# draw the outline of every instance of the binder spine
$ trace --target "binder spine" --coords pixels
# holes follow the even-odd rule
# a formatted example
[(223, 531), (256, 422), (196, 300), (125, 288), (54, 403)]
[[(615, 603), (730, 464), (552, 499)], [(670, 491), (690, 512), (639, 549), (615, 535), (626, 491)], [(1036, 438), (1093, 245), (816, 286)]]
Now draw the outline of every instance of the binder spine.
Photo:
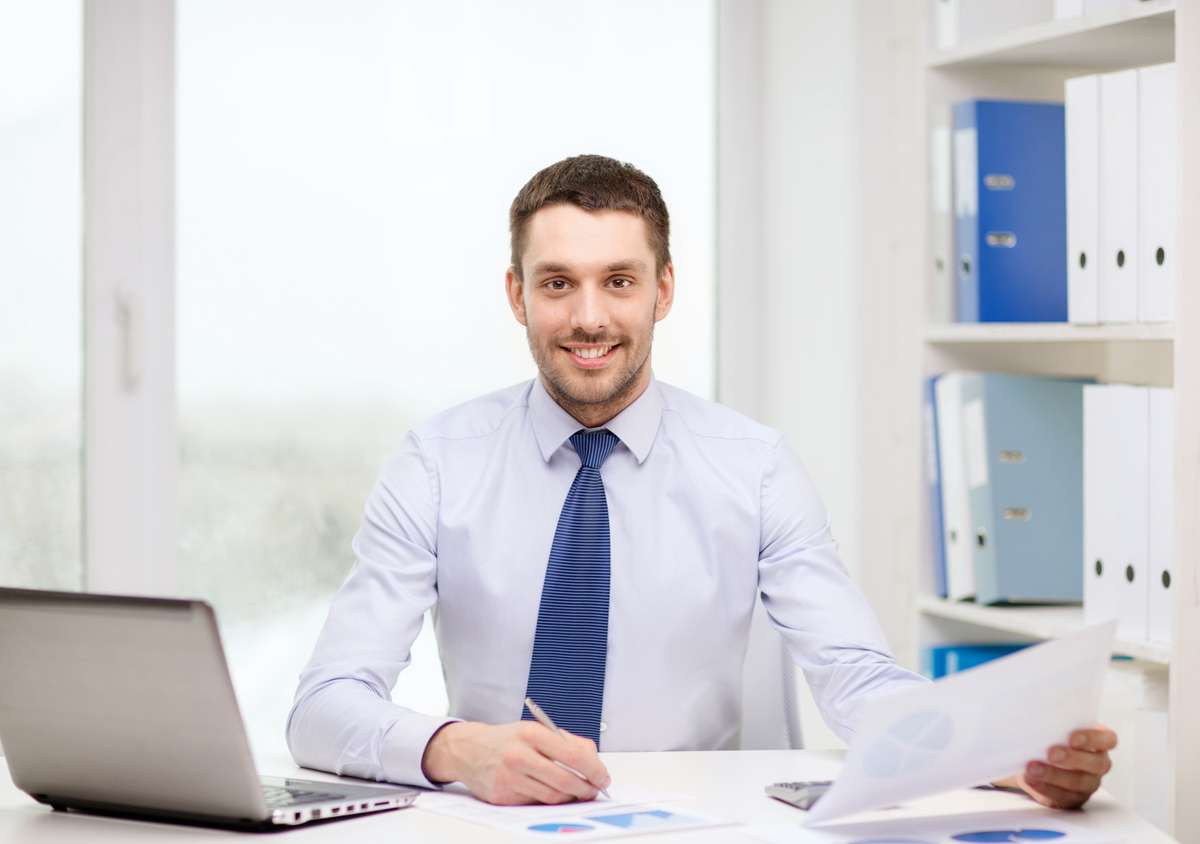
[(995, 533), (993, 519), (993, 499), (988, 467), (988, 434), (984, 375), (972, 375), (964, 378), (962, 386), (962, 421), (966, 475), (969, 499), (970, 521), (969, 541), (976, 593), (978, 603), (992, 603), (997, 600), (1001, 590), (996, 558)]
[(957, 103), (953, 109), (953, 145), (954, 167), (955, 269), (954, 273), (956, 294), (955, 313), (958, 322), (979, 322), (978, 251), (979, 198), (978, 173), (978, 139), (976, 123), (976, 102)]
[(979, 178), (977, 256), (979, 267), (976, 278), (980, 322), (1063, 322), (1067, 320), (1067, 274), (1063, 259), (1066, 249), (1066, 193), (1065, 108), (1058, 104), (983, 100), (976, 103)]
[(1099, 77), (1095, 75), (1070, 79), (1066, 83), (1066, 121), (1068, 220), (1068, 250), (1066, 255), (1068, 279), (1068, 315), (1071, 323), (1094, 324), (1099, 320), (1098, 287), (1099, 174)]
[(944, 542), (944, 522), (942, 506), (942, 488), (940, 470), (940, 456), (938, 448), (938, 431), (936, 405), (936, 390), (937, 376), (925, 380), (924, 407), (926, 474), (928, 486), (928, 504), (930, 516), (930, 537), (933, 562), (933, 577), (935, 594), (943, 598), (948, 596), (946, 549)]

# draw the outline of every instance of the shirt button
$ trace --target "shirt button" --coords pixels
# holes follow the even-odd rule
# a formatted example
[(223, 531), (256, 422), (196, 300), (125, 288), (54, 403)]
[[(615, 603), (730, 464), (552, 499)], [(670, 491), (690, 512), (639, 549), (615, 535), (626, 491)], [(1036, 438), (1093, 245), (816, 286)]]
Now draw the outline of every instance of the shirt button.
[(605, 722), (601, 721), (599, 726), (599, 730), (600, 732), (604, 732), (607, 730), (607, 726)]

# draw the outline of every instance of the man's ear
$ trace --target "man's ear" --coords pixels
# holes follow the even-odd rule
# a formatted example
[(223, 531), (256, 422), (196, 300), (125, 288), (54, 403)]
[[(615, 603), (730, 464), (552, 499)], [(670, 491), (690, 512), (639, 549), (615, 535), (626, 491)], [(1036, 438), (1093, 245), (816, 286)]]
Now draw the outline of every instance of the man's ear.
[(506, 294), (514, 316), (519, 323), (524, 326), (528, 323), (526, 321), (523, 282), (516, 274), (514, 267), (510, 266), (506, 272), (505, 278)]
[(675, 280), (672, 262), (668, 262), (664, 267), (657, 284), (657, 299), (655, 309), (655, 322), (660, 321), (666, 317), (672, 308), (675, 286)]

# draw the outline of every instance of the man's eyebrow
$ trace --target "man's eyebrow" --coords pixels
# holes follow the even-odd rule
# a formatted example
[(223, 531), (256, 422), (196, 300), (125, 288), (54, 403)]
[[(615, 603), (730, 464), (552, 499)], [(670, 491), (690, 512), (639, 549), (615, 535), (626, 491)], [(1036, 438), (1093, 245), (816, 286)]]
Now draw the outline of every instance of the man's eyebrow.
[(642, 260), (635, 259), (610, 263), (606, 268), (608, 272), (613, 272), (627, 270), (631, 270), (646, 271), (647, 265)]
[(533, 267), (533, 274), (538, 275), (544, 273), (561, 273), (570, 271), (570, 267), (565, 264), (554, 262), (538, 262)]
[[(605, 269), (606, 272), (628, 271), (628, 270), (645, 271), (647, 267), (646, 263), (639, 259), (626, 259), (613, 262), (607, 265)], [(546, 273), (571, 273), (571, 267), (563, 263), (551, 261), (542, 261), (534, 264), (532, 271), (534, 275), (540, 275)]]

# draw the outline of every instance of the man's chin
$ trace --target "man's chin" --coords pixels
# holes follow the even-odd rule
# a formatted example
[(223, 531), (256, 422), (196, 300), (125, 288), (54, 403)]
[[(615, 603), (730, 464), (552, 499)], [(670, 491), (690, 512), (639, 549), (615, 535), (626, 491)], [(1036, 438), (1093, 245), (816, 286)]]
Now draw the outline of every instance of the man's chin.
[(596, 372), (592, 373), (580, 372), (564, 373), (560, 371), (549, 373), (547, 379), (559, 399), (574, 405), (583, 406), (601, 406), (618, 400), (622, 392), (622, 384), (616, 372)]
[[(562, 398), (575, 405), (603, 405), (611, 402), (618, 398), (618, 391), (612, 377), (594, 378), (584, 376), (584, 378), (578, 378), (560, 379), (556, 385)], [(592, 383), (579, 383), (585, 380)]]

